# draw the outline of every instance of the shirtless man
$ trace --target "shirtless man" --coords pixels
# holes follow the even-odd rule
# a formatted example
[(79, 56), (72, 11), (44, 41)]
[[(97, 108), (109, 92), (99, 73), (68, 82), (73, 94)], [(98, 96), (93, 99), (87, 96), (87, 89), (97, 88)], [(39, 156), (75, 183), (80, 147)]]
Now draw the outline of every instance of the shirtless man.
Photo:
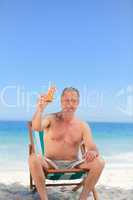
[(47, 100), (47, 94), (40, 97), (37, 107), (37, 110), (33, 118), (32, 123), (33, 129), (37, 131), (44, 130), (46, 133), (44, 138), (45, 148), (45, 160), (41, 156), (37, 156), (34, 152), (30, 155), (29, 160), (29, 165), (30, 171), (38, 191), (40, 196), (41, 200), (48, 200), (45, 184), (45, 177), (43, 171), (53, 167), (52, 162), (48, 162), (52, 160), (59, 169), (62, 166), (60, 161), (64, 161), (67, 167), (71, 167), (74, 162), (77, 162), (77, 158), (80, 142), (84, 141), (86, 152), (82, 161), (76, 167), (89, 170), (89, 172), (85, 180), (83, 185), (83, 189), (80, 196), (80, 200), (86, 200), (89, 193), (94, 187), (98, 180), (104, 167), (104, 161), (100, 158), (99, 153), (93, 141), (92, 135), (90, 129), (86, 123), (80, 120), (75, 116), (75, 112), (79, 104), (80, 95), (77, 89), (71, 87), (69, 88), (65, 88), (62, 93), (61, 98), (61, 111), (57, 113), (49, 115), (43, 118), (42, 117), (42, 113), (45, 109), (49, 103)]

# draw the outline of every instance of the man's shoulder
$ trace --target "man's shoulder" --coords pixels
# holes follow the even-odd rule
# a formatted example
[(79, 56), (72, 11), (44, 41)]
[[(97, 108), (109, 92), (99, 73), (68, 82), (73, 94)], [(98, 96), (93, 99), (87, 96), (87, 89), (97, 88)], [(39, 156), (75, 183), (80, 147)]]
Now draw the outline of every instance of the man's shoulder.
[(89, 123), (85, 121), (81, 120), (79, 120), (79, 123), (82, 129), (86, 128), (90, 128)]
[(49, 114), (45, 114), (43, 117), (43, 119), (54, 119), (56, 117), (56, 113), (47, 113)]
[(44, 120), (49, 121), (52, 123), (56, 121), (58, 117), (59, 118), (60, 117), (59, 114), (61, 113), (57, 112), (55, 113), (50, 113), (43, 116), (43, 120), (46, 121)]
[(49, 127), (50, 129), (50, 127), (53, 123), (55, 119), (56, 115), (56, 113), (48, 113), (50, 114), (45, 114), (42, 119), (42, 125), (43, 129), (47, 130)]

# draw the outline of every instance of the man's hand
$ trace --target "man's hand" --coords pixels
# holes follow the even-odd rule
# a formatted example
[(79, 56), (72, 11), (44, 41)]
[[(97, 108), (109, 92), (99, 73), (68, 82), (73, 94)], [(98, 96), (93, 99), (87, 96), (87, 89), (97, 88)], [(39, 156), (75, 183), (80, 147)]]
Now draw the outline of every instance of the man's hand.
[(49, 103), (47, 100), (47, 95), (43, 94), (45, 95), (41, 95), (37, 103), (37, 110), (41, 112), (43, 111), (43, 110)]
[(84, 154), (85, 161), (86, 160), (88, 162), (90, 162), (94, 160), (98, 155), (98, 153), (96, 151), (92, 150), (88, 151)]
[(45, 107), (51, 102), (53, 101), (53, 97), (56, 90), (56, 87), (52, 86), (54, 87), (52, 87), (48, 90), (47, 94), (45, 94), (41, 95), (38, 101), (37, 106), (37, 111), (38, 109), (41, 113)]

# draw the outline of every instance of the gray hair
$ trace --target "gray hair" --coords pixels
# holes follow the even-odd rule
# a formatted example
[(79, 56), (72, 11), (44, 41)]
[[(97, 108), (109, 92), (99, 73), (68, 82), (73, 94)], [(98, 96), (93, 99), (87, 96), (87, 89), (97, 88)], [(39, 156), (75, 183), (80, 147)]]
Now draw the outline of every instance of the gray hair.
[(65, 88), (64, 88), (62, 92), (61, 97), (63, 97), (66, 91), (72, 91), (77, 93), (78, 99), (80, 97), (80, 93), (79, 93), (78, 89), (77, 89), (73, 87), (67, 87)]

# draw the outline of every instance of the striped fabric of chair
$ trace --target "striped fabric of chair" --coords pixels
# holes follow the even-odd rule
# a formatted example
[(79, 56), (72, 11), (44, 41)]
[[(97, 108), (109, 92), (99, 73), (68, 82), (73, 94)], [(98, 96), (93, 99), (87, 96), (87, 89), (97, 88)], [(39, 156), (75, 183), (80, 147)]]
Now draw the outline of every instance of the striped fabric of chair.
[[(72, 169), (65, 169), (61, 170), (55, 169), (49, 169), (46, 175), (46, 172), (44, 172), (46, 176), (46, 183), (45, 183), (47, 187), (50, 186), (68, 186), (72, 185), (75, 187), (71, 190), (74, 191), (78, 190), (83, 184), (84, 180), (83, 176), (84, 178), (88, 172), (89, 173), (88, 171), (87, 171), (75, 168), (70, 168)], [(29, 134), (30, 143), (29, 146), (29, 156), (34, 151), (37, 153), (41, 154), (43, 157), (45, 153), (44, 139), (43, 141), (44, 136), (44, 132), (43, 131), (37, 132), (33, 131), (32, 126), (32, 122), (30, 121), (28, 122)], [(30, 174), (30, 188), (32, 191), (36, 191), (36, 187), (32, 178), (31, 173)], [(98, 196), (96, 191), (94, 187), (92, 191), (93, 195), (93, 199), (95, 200), (98, 200)], [(82, 155), (84, 148), (82, 144), (81, 147), (81, 153), (79, 150), (79, 157)], [(56, 182), (58, 181), (59, 183)]]
[[(83, 179), (86, 173), (81, 171), (82, 172), (74, 173), (76, 172), (66, 173), (68, 172), (60, 173), (48, 173), (47, 175), (47, 179), (52, 180), (68, 180), (81, 179), (82, 181), (82, 177)], [(35, 149), (38, 154), (42, 154), (43, 157), (44, 155), (45, 149), (43, 137), (44, 137), (44, 132), (42, 131), (36, 132), (38, 131), (33, 131), (33, 135), (35, 147)], [(81, 152), (78, 153), (81, 155)]]

